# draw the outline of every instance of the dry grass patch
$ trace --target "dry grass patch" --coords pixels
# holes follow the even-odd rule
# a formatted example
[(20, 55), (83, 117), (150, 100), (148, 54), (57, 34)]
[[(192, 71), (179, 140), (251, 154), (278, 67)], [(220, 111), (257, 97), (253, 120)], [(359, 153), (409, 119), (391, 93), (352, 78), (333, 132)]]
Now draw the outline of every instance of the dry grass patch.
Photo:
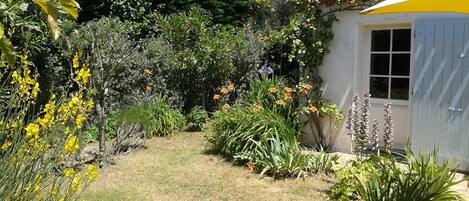
[(165, 138), (154, 138), (147, 141), (147, 148), (133, 152), (118, 160), (116, 164), (105, 169), (99, 179), (89, 187), (83, 198), (85, 200), (327, 200), (327, 190), (335, 183), (331, 178), (321, 175), (298, 180), (274, 180), (268, 177), (260, 178), (257, 174), (250, 172), (245, 168), (234, 166), (219, 156), (203, 153), (207, 146), (203, 135), (206, 133), (180, 133), (174, 136)]

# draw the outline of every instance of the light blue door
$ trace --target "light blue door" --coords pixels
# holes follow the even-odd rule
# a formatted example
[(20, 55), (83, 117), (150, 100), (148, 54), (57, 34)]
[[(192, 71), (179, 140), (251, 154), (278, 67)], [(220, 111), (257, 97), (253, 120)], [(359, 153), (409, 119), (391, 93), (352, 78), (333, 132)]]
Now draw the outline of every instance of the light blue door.
[(460, 169), (469, 170), (469, 18), (463, 19), (440, 19), (418, 20), (415, 25), (414, 54), (414, 62), (412, 100), (412, 147), (415, 152), (423, 151), (428, 152), (436, 149), (442, 159), (451, 159), (460, 163)]

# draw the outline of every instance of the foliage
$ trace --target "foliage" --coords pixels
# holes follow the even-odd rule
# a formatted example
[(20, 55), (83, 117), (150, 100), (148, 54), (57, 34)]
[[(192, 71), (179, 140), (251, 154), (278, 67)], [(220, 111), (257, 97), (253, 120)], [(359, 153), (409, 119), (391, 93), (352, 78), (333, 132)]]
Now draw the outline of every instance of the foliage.
[[(159, 37), (170, 47), (172, 52), (167, 60), (169, 63), (168, 68), (163, 73), (168, 76), (168, 86), (172, 89), (177, 90), (182, 97), (185, 104), (184, 107), (186, 111), (196, 105), (203, 105), (206, 109), (210, 108), (208, 98), (215, 88), (220, 85), (226, 80), (250, 81), (246, 78), (246, 74), (254, 72), (259, 59), (263, 52), (261, 43), (248, 28), (238, 30), (226, 27), (213, 26), (210, 15), (200, 8), (194, 7), (190, 11), (172, 14), (167, 16), (162, 15), (158, 15), (157, 26), (161, 33)], [(244, 83), (237, 83), (241, 85)]]
[(456, 167), (446, 160), (439, 166), (438, 161), (434, 154), (416, 156), (409, 151), (403, 164), (398, 163), (395, 159), (390, 156), (374, 156), (364, 162), (360, 161), (355, 161), (353, 166), (340, 171), (338, 175), (341, 180), (339, 184), (331, 191), (332, 198), (340, 200), (347, 200), (354, 197), (369, 201), (382, 200), (464, 200), (458, 192), (452, 188), (462, 181), (455, 181)]
[[(260, 78), (251, 81), (250, 88), (247, 92), (243, 93), (241, 97), (238, 101), (241, 104), (247, 104), (255, 110), (259, 111), (267, 109), (279, 114), (284, 117), (287, 122), (291, 123), (294, 128), (299, 132), (307, 124), (311, 125), (312, 134), (315, 138), (316, 144), (315, 149), (322, 150), (328, 151), (335, 137), (334, 133), (336, 128), (336, 123), (342, 121), (344, 117), (342, 113), (335, 104), (331, 103), (322, 97), (319, 93), (316, 85), (302, 81), (295, 87), (289, 86), (287, 80), (282, 77), (275, 77), (269, 78), (266, 72), (271, 73), (274, 71), (269, 67), (264, 66), (258, 71), (262, 74)], [(229, 102), (232, 92), (236, 90), (235, 85), (232, 83), (227, 86), (223, 86), (218, 89), (212, 99), (219, 101), (223, 107), (229, 106)], [(329, 120), (329, 128), (322, 128), (322, 120)], [(301, 119), (306, 116), (306, 120)]]
[(187, 116), (187, 120), (190, 130), (197, 131), (202, 131), (205, 129), (205, 125), (209, 119), (208, 114), (201, 106), (195, 106)]
[(97, 21), (92, 21), (81, 26), (75, 31), (70, 33), (69, 37), (64, 39), (63, 44), (64, 54), (68, 55), (74, 50), (78, 50), (82, 52), (84, 61), (90, 67), (92, 75), (92, 83), (96, 89), (95, 99), (105, 99), (105, 108), (113, 108), (123, 104), (133, 103), (135, 95), (145, 90), (145, 86), (141, 82), (144, 77), (144, 67), (146, 64), (145, 55), (140, 53), (140, 48), (136, 43), (129, 39), (129, 34), (128, 25), (116, 19), (103, 18)]
[(209, 140), (215, 147), (219, 151), (225, 155), (236, 161), (251, 161), (261, 172), (261, 174), (268, 174), (277, 177), (288, 177), (293, 176), (300, 177), (305, 176), (318, 171), (330, 172), (337, 158), (319, 154), (313, 154), (303, 153), (300, 149), (298, 139), (298, 130), (281, 115), (272, 110), (266, 109), (258, 110), (254, 105), (236, 105), (230, 108), (217, 111), (214, 115), (213, 126), (214, 134)]
[[(144, 76), (144, 66), (146, 60), (144, 54), (140, 54), (140, 50), (136, 43), (129, 39), (127, 25), (115, 19), (105, 18), (87, 23), (71, 33), (64, 41), (63, 49), (65, 54), (70, 54), (70, 51), (80, 51), (83, 56), (85, 63), (89, 65), (91, 72), (86, 73), (92, 78), (91, 82), (94, 88), (94, 98), (96, 105), (96, 110), (99, 134), (99, 150), (101, 155), (105, 156), (106, 148), (104, 141), (106, 137), (105, 128), (105, 111), (120, 104), (132, 102), (137, 95), (144, 91), (144, 84), (140, 83)], [(104, 161), (107, 157), (103, 157)]]
[[(117, 116), (117, 112), (110, 112), (106, 114), (105, 121), (105, 132), (107, 133), (106, 137), (107, 141), (108, 139), (112, 139), (116, 137), (116, 133), (118, 126)], [(97, 141), (99, 140), (99, 134), (98, 123), (95, 118), (95, 120), (91, 122), (89, 126), (86, 127), (83, 133), (84, 142), (87, 143)]]
[[(11, 75), (1, 74), (2, 81), (1, 97), (5, 97), (4, 102), (0, 107), (0, 159), (0, 198), (8, 200), (36, 200), (49, 199), (58, 200), (71, 199), (77, 194), (90, 182), (95, 179), (99, 171), (97, 166), (93, 164), (82, 170), (64, 166), (68, 160), (73, 159), (79, 148), (79, 136), (85, 120), (93, 105), (93, 101), (90, 97), (90, 91), (88, 77), (83, 77), (79, 72), (88, 70), (86, 66), (77, 64), (74, 68), (74, 86), (68, 84), (67, 88), (70, 92), (57, 95), (52, 92), (47, 104), (39, 111), (30, 111), (40, 93), (40, 88), (37, 75), (32, 74), (29, 63), (26, 56), (22, 56), (21, 69), (15, 70)], [(73, 86), (76, 90), (72, 91)]]
[(339, 156), (335, 154), (327, 153), (322, 151), (320, 152), (316, 152), (316, 153), (312, 155), (315, 157), (311, 158), (314, 160), (311, 163), (311, 169), (317, 172), (331, 173), (335, 171), (334, 169), (336, 166), (338, 162), (339, 158)]
[(358, 196), (356, 195), (357, 189), (353, 183), (357, 179), (368, 179), (372, 173), (379, 171), (375, 167), (375, 158), (370, 159), (361, 161), (352, 160), (347, 166), (343, 168), (338, 170), (335, 174), (339, 181), (331, 190), (329, 194), (331, 199), (340, 201), (357, 200)]
[(148, 100), (133, 104), (121, 110), (118, 114), (118, 121), (121, 124), (136, 122), (142, 124), (146, 132), (146, 137), (159, 136), (169, 136), (173, 134), (177, 131), (181, 129), (185, 124), (185, 117), (177, 110), (172, 107), (169, 102), (167, 98), (163, 96), (164, 97), (159, 97), (154, 100)]
[(154, 13), (161, 13), (165, 15), (190, 10), (191, 7), (198, 6), (206, 10), (212, 15), (214, 23), (219, 24), (224, 24), (237, 26), (241, 26), (250, 18), (253, 1), (249, 0), (188, 0), (165, 0), (161, 1), (125, 0), (113, 0), (110, 8), (112, 16), (116, 16), (125, 21), (131, 21), (135, 23), (138, 28), (136, 31), (140, 32), (142, 36), (155, 34), (156, 33), (151, 24), (154, 20)]
[(297, 134), (295, 129), (287, 122), (285, 122), (283, 117), (269, 110), (255, 111), (248, 107), (235, 106), (227, 110), (226, 109), (215, 112), (213, 118), (213, 125), (214, 135), (210, 140), (220, 152), (235, 159), (248, 160), (254, 160), (256, 155), (259, 151), (259, 144), (267, 144), (269, 139), (276, 138), (278, 134), (281, 141), (289, 136), (296, 136)]
[[(16, 1), (0, 2), (1, 11), (0, 34), (0, 45), (2, 62), (6, 60), (9, 66), (14, 66), (16, 63), (16, 51), (14, 45), (27, 46), (36, 44), (26, 43), (23, 41), (13, 41), (10, 39), (29, 39), (28, 42), (35, 41), (41, 41), (33, 38), (38, 35), (42, 39), (44, 28), (42, 22), (38, 20), (38, 10), (40, 10), (46, 19), (45, 21), (54, 39), (58, 39), (60, 32), (60, 28), (58, 22), (59, 14), (59, 10), (63, 10), (71, 16), (76, 19), (78, 15), (78, 11), (79, 7), (78, 3), (73, 0), (47, 1), (32, 1), (14, 0)], [(35, 8), (31, 9), (27, 8), (32, 4)], [(20, 30), (18, 34), (15, 30)]]
[(313, 160), (313, 155), (300, 152), (298, 146), (298, 141), (294, 135), (290, 135), (281, 141), (277, 136), (276, 136), (267, 140), (268, 145), (262, 144), (258, 144), (259, 150), (257, 159), (255, 160), (257, 165), (262, 168), (261, 175), (267, 172), (271, 174), (275, 177), (287, 177), (292, 176), (301, 177), (305, 176), (309, 174), (311, 170), (311, 163)]

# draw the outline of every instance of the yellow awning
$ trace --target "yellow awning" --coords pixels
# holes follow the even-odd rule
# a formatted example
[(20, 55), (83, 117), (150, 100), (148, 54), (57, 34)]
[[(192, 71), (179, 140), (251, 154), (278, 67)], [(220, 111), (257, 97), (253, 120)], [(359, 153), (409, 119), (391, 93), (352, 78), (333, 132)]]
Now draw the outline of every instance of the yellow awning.
[(362, 11), (361, 14), (382, 14), (393, 13), (416, 12), (453, 12), (469, 14), (469, 0), (386, 0)]

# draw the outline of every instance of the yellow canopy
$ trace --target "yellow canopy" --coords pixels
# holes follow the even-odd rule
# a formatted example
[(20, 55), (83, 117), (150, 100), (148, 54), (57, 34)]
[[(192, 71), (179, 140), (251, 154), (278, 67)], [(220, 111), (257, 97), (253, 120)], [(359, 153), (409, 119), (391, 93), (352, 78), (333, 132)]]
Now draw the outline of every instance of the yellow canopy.
[(393, 13), (416, 12), (453, 12), (469, 14), (469, 0), (386, 0), (362, 11), (361, 14), (382, 14)]

